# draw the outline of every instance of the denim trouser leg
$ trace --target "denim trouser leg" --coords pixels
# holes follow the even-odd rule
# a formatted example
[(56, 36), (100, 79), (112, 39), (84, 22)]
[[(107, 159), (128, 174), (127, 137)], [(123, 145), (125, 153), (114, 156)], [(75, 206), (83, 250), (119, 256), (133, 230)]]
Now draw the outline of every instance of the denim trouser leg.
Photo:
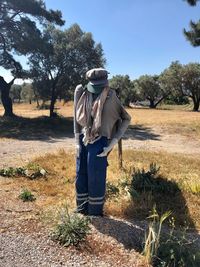
[(88, 188), (89, 198), (88, 211), (89, 215), (101, 215), (103, 212), (103, 207), (105, 198), (106, 180), (107, 161), (107, 157), (97, 157), (97, 155), (101, 153), (103, 151), (103, 147), (107, 147), (107, 138), (105, 137), (101, 137), (101, 139), (100, 139), (94, 143), (88, 145), (88, 166), (87, 164), (88, 172)]
[(102, 137), (93, 144), (89, 144), (85, 147), (82, 142), (82, 136), (81, 138), (81, 145), (80, 156), (77, 160), (77, 178), (76, 182), (77, 200), (77, 206), (82, 205), (84, 210), (90, 215), (101, 215), (103, 212), (103, 207), (105, 198), (106, 180), (107, 161), (107, 157), (96, 157), (103, 151), (103, 147), (107, 146), (107, 137)]
[(80, 212), (87, 214), (88, 212), (88, 184), (87, 165), (87, 148), (83, 145), (82, 138), (82, 134), (80, 137), (80, 150), (76, 160), (76, 185), (75, 183), (76, 189), (76, 196), (77, 210)]

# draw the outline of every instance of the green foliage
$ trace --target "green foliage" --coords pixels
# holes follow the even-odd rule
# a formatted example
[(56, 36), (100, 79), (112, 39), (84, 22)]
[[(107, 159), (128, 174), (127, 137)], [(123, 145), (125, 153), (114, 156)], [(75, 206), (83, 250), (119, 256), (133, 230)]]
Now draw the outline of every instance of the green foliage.
[(68, 209), (65, 209), (61, 211), (61, 222), (56, 226), (51, 235), (51, 236), (54, 241), (58, 241), (61, 245), (65, 246), (69, 246), (71, 245), (76, 246), (80, 244), (78, 243), (85, 241), (86, 237), (90, 232), (90, 228), (89, 223), (90, 221), (88, 217), (81, 216), (81, 215), (76, 213), (70, 214), (69, 215)]
[(180, 64), (177, 60), (176, 62), (172, 62), (168, 69), (164, 70), (165, 71), (161, 74), (159, 79), (161, 84), (161, 87), (165, 88), (169, 88), (169, 89), (174, 97), (177, 95), (185, 97), (190, 97), (193, 101), (193, 105), (194, 103), (193, 109), (194, 111), (198, 111), (200, 102), (200, 87), (199, 83), (200, 75), (200, 64), (196, 63), (191, 63), (184, 65)]
[(111, 88), (115, 89), (119, 98), (123, 105), (128, 106), (129, 106), (130, 102), (133, 102), (137, 100), (138, 99), (136, 91), (134, 88), (134, 84), (133, 83), (128, 75), (115, 75), (117, 76), (113, 76), (113, 78), (109, 80), (109, 84)]
[(134, 172), (132, 176), (132, 179), (129, 190), (130, 194), (134, 197), (135, 195), (135, 191), (139, 193), (143, 192), (147, 192), (149, 191), (153, 193), (157, 193), (172, 194), (176, 193), (179, 190), (175, 182), (166, 180), (159, 176), (158, 174), (160, 167), (156, 167), (156, 163), (151, 163), (149, 168), (150, 169), (146, 171), (143, 167), (141, 170), (139, 168), (138, 170), (134, 169)]
[(175, 94), (177, 95), (171, 95), (164, 100), (164, 103), (170, 105), (185, 105), (190, 103), (189, 98), (180, 94)]
[(157, 105), (164, 99), (169, 95), (169, 90), (166, 88), (161, 87), (159, 81), (159, 76), (153, 75), (155, 76), (147, 75), (142, 75), (136, 80), (135, 80), (134, 84), (137, 91), (141, 98), (141, 99), (150, 101), (149, 102), (149, 107), (152, 108), (156, 108)]
[(109, 182), (107, 182), (106, 185), (106, 198), (110, 199), (111, 198), (117, 197), (119, 194), (119, 188), (115, 185)]
[(188, 3), (193, 6), (197, 4), (197, 1), (200, 1), (198, 0), (187, 0)]
[(172, 235), (171, 237), (164, 241), (162, 241), (159, 247), (157, 252), (157, 256), (159, 260), (155, 260), (155, 266), (166, 267), (188, 267), (188, 266), (192, 267), (196, 267), (200, 266), (200, 255), (199, 251), (197, 251), (192, 243), (193, 243), (193, 241), (189, 241), (181, 236)]
[(154, 206), (152, 213), (147, 219), (151, 219), (150, 224), (149, 222), (148, 232), (145, 237), (143, 253), (147, 259), (149, 263), (156, 267), (187, 267), (189, 266), (194, 267), (198, 267), (200, 264), (200, 254), (198, 250), (194, 244), (196, 240), (188, 240), (186, 237), (186, 232), (187, 228), (185, 228), (181, 231), (175, 232), (174, 220), (172, 216), (171, 221), (171, 226), (170, 230), (163, 230), (163, 222), (172, 214), (169, 211), (160, 216), (157, 212)]
[[(195, 47), (200, 45), (200, 38), (199, 40), (200, 34), (199, 30), (200, 24), (199, 20), (197, 23), (196, 23), (192, 21), (190, 23), (190, 29), (188, 32), (185, 28), (184, 30), (184, 34), (187, 40), (194, 46), (195, 46)], [(199, 0), (187, 0), (187, 1), (190, 5), (195, 6)]]
[(6, 177), (15, 177), (22, 176), (26, 177), (30, 179), (35, 179), (41, 177), (45, 177), (47, 173), (47, 171), (42, 168), (37, 164), (33, 163), (29, 163), (27, 166), (23, 167), (19, 167), (15, 168), (11, 167), (2, 169), (0, 169), (0, 175)]
[(23, 100), (30, 103), (35, 99), (35, 95), (32, 84), (30, 83), (25, 83), (22, 85), (21, 92), (21, 96), (22, 100)]
[(10, 69), (15, 77), (21, 77), (27, 75), (22, 69), (21, 63), (14, 58), (14, 54), (22, 55), (26, 55), (32, 52), (36, 52), (43, 42), (40, 29), (41, 29), (44, 22), (47, 21), (61, 25), (65, 22), (62, 20), (60, 11), (47, 10), (43, 1), (31, 0), (20, 0), (16, 1), (10, 0), (0, 1), (0, 26), (1, 30), (0, 43), (0, 65), (6, 69)]
[(25, 170), (27, 170), (23, 167), (13, 168), (14, 167), (10, 167), (6, 168), (0, 169), (0, 175), (6, 177), (22, 176), (26, 175), (25, 174)]
[(104, 65), (105, 61), (102, 47), (100, 43), (96, 44), (91, 33), (83, 32), (78, 24), (75, 24), (65, 30), (60, 30), (52, 26), (47, 25), (43, 34), (47, 44), (48, 45), (36, 53), (32, 54), (29, 58), (30, 74), (34, 81), (33, 85), (39, 96), (44, 100), (51, 100), (50, 112), (50, 116), (53, 116), (54, 105), (58, 97), (68, 99), (72, 96), (72, 92), (77, 84), (86, 83), (85, 76), (86, 71), (97, 66), (100, 67)]
[(31, 201), (35, 201), (36, 199), (34, 195), (33, 196), (32, 192), (27, 189), (23, 189), (20, 194), (19, 197), (21, 199), (25, 202)]
[(21, 99), (21, 96), (22, 86), (14, 84), (11, 86), (10, 92), (10, 96), (13, 102), (15, 102), (15, 100), (18, 100), (19, 103)]

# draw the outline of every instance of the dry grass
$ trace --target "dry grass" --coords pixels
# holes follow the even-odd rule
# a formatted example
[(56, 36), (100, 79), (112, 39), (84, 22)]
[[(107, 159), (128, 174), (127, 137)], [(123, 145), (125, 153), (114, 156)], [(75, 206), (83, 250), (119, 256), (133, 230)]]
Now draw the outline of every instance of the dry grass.
[[(200, 117), (200, 113), (188, 110), (187, 106), (162, 106), (165, 108), (170, 107), (170, 109), (158, 109), (140, 108), (128, 109), (128, 111), (132, 117), (132, 125), (152, 126), (157, 126), (170, 133), (177, 133), (188, 136), (192, 138), (200, 137), (200, 123), (199, 125)], [(41, 116), (49, 116), (49, 110), (38, 110), (36, 107), (36, 103), (31, 104), (22, 103), (24, 104), (14, 104), (14, 111), (16, 115), (25, 117), (30, 118), (35, 118)], [(57, 112), (64, 117), (73, 117), (73, 103), (69, 102), (64, 105), (63, 106), (63, 102), (57, 102), (56, 107)], [(0, 117), (3, 113), (3, 109), (0, 104)]]
[[(192, 227), (200, 228), (200, 212), (198, 208), (200, 204), (199, 195), (199, 190), (200, 186), (199, 182), (200, 172), (200, 159), (188, 158), (181, 155), (173, 155), (165, 153), (156, 153), (140, 151), (124, 151), (124, 166), (127, 171), (133, 167), (139, 168), (143, 167), (147, 168), (151, 162), (155, 162), (161, 167), (160, 174), (162, 178), (175, 181), (178, 188), (182, 188), (180, 192), (173, 196), (169, 196), (160, 194), (154, 195), (150, 193), (143, 194), (140, 198), (132, 200), (128, 195), (120, 194), (119, 198), (112, 198), (106, 202), (105, 209), (107, 214), (114, 215), (121, 217), (140, 219), (145, 219), (156, 202), (157, 209), (161, 212), (168, 210), (173, 210), (173, 214), (178, 225), (183, 225), (185, 220)], [(46, 156), (35, 159), (37, 163), (49, 172), (47, 179), (42, 178), (33, 181), (23, 178), (10, 180), (12, 186), (25, 187), (37, 194), (37, 198), (36, 205), (43, 214), (50, 212), (50, 218), (55, 217), (56, 211), (64, 204), (68, 203), (70, 210), (75, 209), (75, 193), (74, 189), (75, 175), (75, 158), (73, 153), (61, 151), (56, 154), (47, 154)], [(108, 181), (116, 185), (123, 180), (127, 172), (119, 171), (117, 164), (117, 154), (115, 150), (109, 157), (108, 177)], [(198, 192), (194, 191), (198, 188)]]
[[(124, 151), (124, 165), (127, 170), (133, 166), (137, 168), (148, 167), (151, 162), (156, 162), (161, 168), (160, 173), (163, 179), (174, 180), (177, 182), (177, 186), (182, 188), (181, 194), (176, 196), (172, 199), (166, 196), (154, 196), (150, 194), (146, 194), (143, 199), (132, 201), (126, 196), (120, 195), (120, 200), (112, 199), (106, 203), (106, 211), (108, 214), (138, 218), (144, 218), (148, 215), (148, 211), (152, 208), (153, 202), (157, 202), (161, 211), (165, 211), (166, 209), (173, 208), (176, 216), (177, 222), (182, 223), (186, 219), (191, 222), (195, 222), (196, 227), (200, 227), (200, 216), (198, 206), (200, 201), (197, 193), (199, 192), (200, 163), (200, 159), (193, 157), (187, 157), (183, 155), (177, 155), (165, 153), (156, 153), (144, 151)], [(41, 179), (34, 181), (30, 181), (22, 178), (17, 180), (18, 186), (24, 186), (35, 192), (40, 196), (37, 200), (37, 205), (44, 210), (50, 209), (54, 210), (67, 201), (70, 205), (72, 210), (75, 206), (75, 194), (74, 190), (75, 168), (75, 159), (73, 154), (62, 151), (54, 155), (47, 155), (36, 160), (41, 166), (49, 171), (48, 180)], [(200, 124), (199, 126), (200, 113), (183, 110), (169, 110), (129, 109), (128, 110), (132, 117), (132, 124), (137, 125), (157, 127), (163, 128), (166, 131), (186, 135), (192, 138), (200, 137)], [(35, 102), (31, 105), (27, 104), (15, 104), (14, 109), (15, 113), (19, 116), (27, 117), (29, 121), (33, 123), (33, 127), (28, 126), (27, 129), (33, 130), (35, 126), (34, 118), (44, 115), (48, 115), (49, 110), (37, 110)], [(118, 170), (117, 165), (117, 152), (112, 152), (109, 158), (108, 181), (117, 184), (124, 177), (125, 173)], [(64, 117), (73, 117), (73, 103), (68, 103), (63, 106), (63, 102), (57, 102), (57, 111)], [(50, 131), (49, 135), (55, 132), (55, 126), (51, 132), (48, 122), (44, 129)], [(17, 129), (11, 127), (9, 133), (17, 134)], [(1, 124), (1, 131), (7, 132)], [(0, 116), (3, 112), (2, 108), (0, 105)], [(58, 128), (58, 134), (64, 131), (62, 127), (61, 132)], [(159, 204), (158, 197), (162, 200)], [(66, 125), (64, 119), (62, 125)], [(70, 126), (66, 126), (66, 130)], [(17, 182), (13, 180), (13, 183)]]

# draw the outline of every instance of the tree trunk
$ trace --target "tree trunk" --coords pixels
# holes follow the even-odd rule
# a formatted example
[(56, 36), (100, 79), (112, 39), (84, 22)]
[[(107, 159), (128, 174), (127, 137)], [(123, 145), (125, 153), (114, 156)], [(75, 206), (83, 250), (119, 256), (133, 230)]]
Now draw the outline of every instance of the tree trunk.
[(150, 102), (149, 108), (156, 108), (154, 101), (155, 100), (149, 100)]
[(119, 169), (122, 169), (123, 167), (122, 150), (122, 139), (120, 139), (118, 143), (118, 163)]
[(5, 111), (4, 110), (4, 115), (2, 116), (6, 116), (10, 117), (14, 116), (13, 110), (13, 106), (12, 101), (9, 95), (11, 86), (13, 84), (14, 80), (14, 78), (10, 83), (6, 83), (4, 79), (2, 78), (4, 77), (0, 77), (0, 83), (1, 99), (2, 103)]
[(195, 97), (192, 98), (193, 102), (193, 111), (198, 111), (199, 109), (200, 104), (200, 100), (195, 98)]
[(52, 90), (51, 100), (50, 107), (50, 117), (54, 117), (55, 116), (54, 109), (57, 97), (56, 96), (55, 91), (55, 87), (53, 87)]

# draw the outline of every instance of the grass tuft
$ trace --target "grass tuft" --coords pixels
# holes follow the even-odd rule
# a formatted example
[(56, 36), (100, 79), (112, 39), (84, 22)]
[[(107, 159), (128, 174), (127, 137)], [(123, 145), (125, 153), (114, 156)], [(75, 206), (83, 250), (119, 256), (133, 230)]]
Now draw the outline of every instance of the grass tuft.
[(20, 199), (24, 201), (22, 202), (26, 202), (31, 201), (31, 202), (36, 200), (36, 198), (32, 193), (32, 192), (27, 189), (24, 188), (21, 192), (19, 196)]
[(86, 236), (90, 233), (90, 228), (89, 223), (90, 221), (88, 217), (81, 216), (80, 214), (75, 213), (69, 214), (68, 209), (66, 208), (61, 211), (61, 214), (60, 223), (57, 224), (51, 235), (52, 240), (57, 241), (62, 245), (65, 246), (71, 246), (69, 245), (77, 246), (82, 242), (86, 240)]

